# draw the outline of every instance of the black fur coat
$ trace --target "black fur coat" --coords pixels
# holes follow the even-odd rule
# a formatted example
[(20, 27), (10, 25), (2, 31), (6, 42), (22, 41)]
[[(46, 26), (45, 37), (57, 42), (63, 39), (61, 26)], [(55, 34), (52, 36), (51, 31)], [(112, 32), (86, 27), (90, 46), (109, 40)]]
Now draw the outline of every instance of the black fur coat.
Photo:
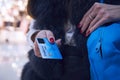
[[(78, 23), (79, 23), (83, 16), (86, 12), (94, 3), (95, 2), (99, 0), (29, 0), (28, 5), (28, 11), (29, 15), (33, 17), (36, 21), (34, 25), (34, 28), (43, 30), (43, 29), (47, 30), (51, 30), (54, 34), (56, 39), (61, 38), (62, 40), (62, 45), (60, 48), (61, 52), (63, 56), (63, 60), (47, 60), (36, 57), (33, 50), (31, 50), (28, 52), (29, 56), (29, 60), (30, 60), (24, 67), (21, 78), (23, 80), (90, 80), (90, 77), (89, 64), (87, 52), (86, 43), (87, 38), (83, 36), (85, 35), (83, 33), (82, 35), (77, 27)], [(64, 44), (65, 39), (64, 38), (65, 33), (64, 30), (64, 25), (67, 24), (68, 20), (74, 25), (76, 26), (76, 29), (74, 35), (75, 42), (77, 45), (76, 47), (65, 45)], [(106, 0), (106, 3), (111, 3), (112, 0)], [(116, 4), (117, 2), (117, 0), (116, 0)], [(115, 2), (114, 0), (113, 4)]]

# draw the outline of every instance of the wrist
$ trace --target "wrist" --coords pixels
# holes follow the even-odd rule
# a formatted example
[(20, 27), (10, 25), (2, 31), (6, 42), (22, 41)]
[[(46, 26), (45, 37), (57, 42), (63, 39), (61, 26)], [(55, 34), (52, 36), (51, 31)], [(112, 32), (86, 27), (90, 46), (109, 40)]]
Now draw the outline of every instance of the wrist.
[(36, 36), (39, 32), (40, 31), (36, 31), (36, 33), (35, 31), (31, 37), (32, 42), (33, 40), (33, 44), (35, 42), (35, 38)]

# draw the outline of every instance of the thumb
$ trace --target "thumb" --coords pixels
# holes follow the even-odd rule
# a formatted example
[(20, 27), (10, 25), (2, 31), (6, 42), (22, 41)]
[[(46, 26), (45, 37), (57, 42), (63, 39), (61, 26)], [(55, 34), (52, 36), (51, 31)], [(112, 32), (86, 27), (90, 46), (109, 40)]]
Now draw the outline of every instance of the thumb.
[(63, 39), (58, 39), (55, 41), (58, 46), (61, 46), (61, 40)]

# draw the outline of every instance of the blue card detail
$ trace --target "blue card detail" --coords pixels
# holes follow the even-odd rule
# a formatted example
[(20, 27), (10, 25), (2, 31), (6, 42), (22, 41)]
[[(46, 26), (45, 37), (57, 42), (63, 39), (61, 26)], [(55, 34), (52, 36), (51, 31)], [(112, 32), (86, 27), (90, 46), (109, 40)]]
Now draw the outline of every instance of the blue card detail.
[(37, 43), (42, 57), (44, 59), (62, 59), (62, 56), (58, 48), (56, 43), (50, 43), (47, 38), (36, 38)]

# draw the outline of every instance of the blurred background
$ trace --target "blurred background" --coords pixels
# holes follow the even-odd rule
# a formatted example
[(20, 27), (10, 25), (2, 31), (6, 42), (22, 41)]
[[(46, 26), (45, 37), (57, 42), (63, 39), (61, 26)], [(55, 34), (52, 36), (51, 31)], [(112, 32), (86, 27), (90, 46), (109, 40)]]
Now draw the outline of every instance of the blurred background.
[(31, 19), (27, 14), (26, 11), (27, 0), (0, 0), (0, 80), (20, 80), (21, 72), (22, 69), (24, 65), (28, 60), (27, 55), (27, 53), (30, 49), (30, 47), (27, 42), (26, 38), (26, 34), (28, 30), (28, 29)]

